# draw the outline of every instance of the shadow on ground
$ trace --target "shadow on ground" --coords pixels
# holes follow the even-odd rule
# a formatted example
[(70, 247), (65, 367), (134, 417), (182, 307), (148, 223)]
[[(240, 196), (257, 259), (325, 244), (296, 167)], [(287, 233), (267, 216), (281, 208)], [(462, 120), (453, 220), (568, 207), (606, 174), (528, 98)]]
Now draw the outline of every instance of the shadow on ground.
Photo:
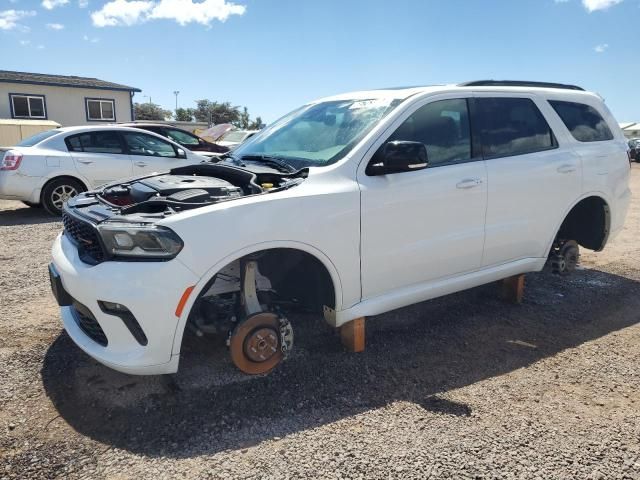
[(599, 271), (579, 271), (568, 280), (546, 273), (528, 275), (524, 305), (507, 305), (496, 298), (496, 285), (489, 285), (399, 310), (368, 320), (367, 351), (359, 355), (344, 352), (335, 333), (320, 320), (307, 316), (295, 316), (297, 354), (267, 377), (245, 377), (235, 371), (228, 360), (221, 339), (205, 340), (187, 337), (179, 375), (159, 377), (137, 377), (118, 374), (92, 361), (63, 334), (48, 349), (41, 373), (46, 392), (61, 415), (77, 432), (116, 448), (152, 456), (188, 457), (250, 446), (267, 439), (309, 429), (400, 400), (413, 402), (434, 413), (464, 417), (471, 414), (470, 406), (439, 398), (438, 394), (521, 368), (561, 351), (634, 324), (640, 320), (640, 284), (635, 281)]
[(23, 208), (0, 210), (0, 226), (28, 225), (33, 224), (40, 224), (56, 222), (60, 222), (60, 217), (50, 215), (42, 208), (34, 208), (24, 205)]

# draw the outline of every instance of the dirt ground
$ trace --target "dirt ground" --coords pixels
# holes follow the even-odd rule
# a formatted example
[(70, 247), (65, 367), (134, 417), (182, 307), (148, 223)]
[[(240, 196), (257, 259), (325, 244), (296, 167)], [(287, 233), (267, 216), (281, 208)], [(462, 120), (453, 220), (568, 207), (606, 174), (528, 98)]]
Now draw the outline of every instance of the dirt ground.
[(246, 378), (232, 367), (220, 339), (188, 339), (178, 375), (138, 377), (116, 373), (90, 359), (73, 344), (62, 329), (46, 276), (51, 242), (62, 226), (59, 221), (16, 202), (0, 201), (0, 479), (55, 478), (125, 479), (130, 478), (279, 478), (519, 478), (640, 479), (640, 170), (634, 163), (632, 175), (634, 198), (624, 232), (600, 254), (583, 252), (581, 269), (568, 279), (545, 272), (528, 275), (524, 303), (518, 307), (499, 301), (493, 284), (395, 311), (369, 320), (365, 354), (345, 353), (335, 333), (318, 317), (295, 315), (296, 353), (270, 376)]

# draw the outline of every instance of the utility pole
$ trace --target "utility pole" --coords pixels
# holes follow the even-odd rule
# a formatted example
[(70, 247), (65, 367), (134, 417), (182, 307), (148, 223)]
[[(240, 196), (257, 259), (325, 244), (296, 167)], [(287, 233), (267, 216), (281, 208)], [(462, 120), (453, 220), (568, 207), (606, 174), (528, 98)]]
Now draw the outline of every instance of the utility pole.
[(148, 103), (150, 104), (152, 103), (151, 96), (145, 95), (144, 96), (144, 97), (149, 99)]
[(179, 109), (178, 108), (178, 96), (180, 92), (178, 91), (174, 91), (173, 93), (175, 96), (175, 110)]

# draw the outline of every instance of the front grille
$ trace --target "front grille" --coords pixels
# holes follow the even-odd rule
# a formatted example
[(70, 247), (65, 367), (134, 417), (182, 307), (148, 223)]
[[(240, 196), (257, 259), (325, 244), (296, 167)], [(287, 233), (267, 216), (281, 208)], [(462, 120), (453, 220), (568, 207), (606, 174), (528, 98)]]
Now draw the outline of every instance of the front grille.
[(65, 211), (62, 216), (65, 234), (78, 248), (81, 259), (87, 263), (96, 264), (102, 262), (105, 256), (98, 234), (95, 228), (87, 222), (78, 219)]
[(108, 343), (108, 340), (100, 325), (88, 308), (76, 301), (73, 301), (72, 308), (73, 316), (78, 326), (87, 336), (100, 345), (106, 347)]

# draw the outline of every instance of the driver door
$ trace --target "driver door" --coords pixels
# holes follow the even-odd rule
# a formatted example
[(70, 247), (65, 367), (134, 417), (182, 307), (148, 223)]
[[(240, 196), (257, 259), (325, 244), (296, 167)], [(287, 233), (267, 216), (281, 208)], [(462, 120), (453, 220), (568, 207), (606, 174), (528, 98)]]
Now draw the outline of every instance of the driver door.
[(181, 158), (177, 148), (169, 142), (159, 137), (142, 132), (130, 132), (123, 132), (123, 136), (128, 152), (132, 159), (134, 176), (166, 171), (187, 164), (186, 158)]
[[(485, 164), (472, 144), (468, 99), (439, 97), (414, 106), (391, 127), (392, 135), (380, 139), (373, 147), (374, 155), (360, 167), (358, 177), (361, 190), (361, 271), (363, 300), (401, 289), (477, 270), (482, 264), (487, 198), (487, 174)], [(378, 161), (385, 144), (393, 139), (425, 143), (427, 151), (428, 168), (400, 173), (377, 175), (366, 175), (365, 170), (367, 164)]]

